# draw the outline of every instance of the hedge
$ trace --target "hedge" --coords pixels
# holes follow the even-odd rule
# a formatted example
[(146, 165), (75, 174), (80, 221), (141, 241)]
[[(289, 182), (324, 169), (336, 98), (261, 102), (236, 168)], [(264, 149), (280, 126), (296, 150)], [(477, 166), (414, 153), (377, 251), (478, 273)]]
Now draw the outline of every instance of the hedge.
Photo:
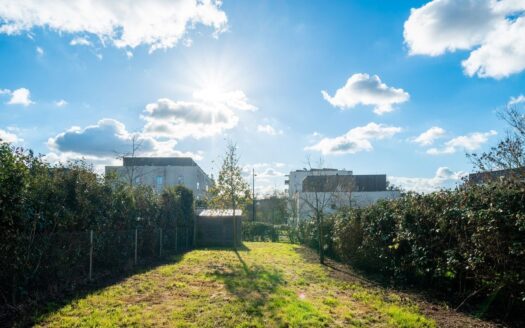
[[(148, 249), (158, 250), (157, 229), (162, 228), (168, 236), (178, 229), (191, 237), (193, 224), (193, 196), (191, 191), (181, 186), (167, 189), (159, 195), (147, 187), (131, 187), (95, 174), (91, 167), (82, 162), (74, 162), (61, 166), (51, 166), (30, 151), (12, 147), (6, 143), (0, 143), (0, 269), (0, 305), (12, 305), (31, 298), (39, 291), (57, 290), (66, 285), (73, 286), (80, 277), (86, 277), (89, 248), (89, 231), (93, 230), (97, 269), (115, 272), (125, 269), (133, 259), (134, 230), (140, 229), (140, 250), (146, 257)], [(162, 241), (167, 246), (177, 240), (176, 236)], [(179, 246), (188, 241), (178, 240)]]
[[(521, 180), (505, 180), (482, 185), (467, 185), (453, 191), (441, 191), (423, 195), (409, 192), (397, 200), (383, 201), (369, 207), (344, 209), (325, 219), (325, 251), (331, 256), (372, 273), (379, 273), (387, 280), (397, 284), (417, 286), (437, 291), (457, 305), (466, 299), (468, 304), (474, 304), (481, 313), (488, 311), (501, 317), (520, 316), (525, 307), (525, 182)], [(296, 229), (300, 241), (313, 247), (318, 248), (316, 224), (304, 222)]]

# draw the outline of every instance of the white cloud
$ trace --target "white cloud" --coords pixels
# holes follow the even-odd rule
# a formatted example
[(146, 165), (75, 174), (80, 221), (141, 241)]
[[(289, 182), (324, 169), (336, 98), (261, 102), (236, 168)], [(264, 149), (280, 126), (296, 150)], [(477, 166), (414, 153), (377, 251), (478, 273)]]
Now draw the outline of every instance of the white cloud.
[(165, 98), (161, 98), (155, 102), (147, 105), (142, 117), (146, 122), (144, 129), (145, 133), (155, 136), (160, 136), (177, 139), (180, 139), (188, 137), (199, 138), (207, 137), (219, 134), (226, 130), (231, 129), (236, 126), (239, 120), (232, 109), (223, 105), (219, 106), (213, 106), (209, 104), (198, 102), (175, 101)]
[(473, 151), (480, 148), (483, 144), (487, 142), (490, 137), (497, 135), (497, 132), (493, 130), (485, 133), (477, 132), (473, 133), (463, 136), (456, 137), (446, 142), (443, 147), (439, 148), (431, 148), (427, 150), (427, 153), (431, 155), (452, 154), (460, 150)]
[(511, 97), (507, 105), (510, 106), (516, 105), (518, 104), (525, 103), (525, 96), (522, 94), (516, 97)]
[(358, 73), (351, 76), (343, 87), (337, 90), (334, 96), (330, 96), (327, 91), (322, 91), (323, 98), (333, 106), (343, 109), (352, 108), (360, 104), (374, 106), (374, 113), (379, 115), (393, 111), (393, 105), (402, 103), (409, 100), (409, 94), (402, 89), (387, 86), (377, 75), (371, 76), (367, 74)]
[(19, 144), (24, 141), (14, 133), (10, 132), (7, 130), (0, 129), (0, 139), (3, 143), (4, 142), (15, 144)]
[(354, 128), (350, 130), (344, 135), (333, 138), (323, 138), (316, 144), (305, 148), (305, 150), (311, 150), (320, 152), (324, 155), (333, 155), (352, 154), (363, 151), (373, 151), (372, 140), (380, 140), (390, 138), (403, 130), (399, 127), (389, 126), (382, 124), (377, 124), (372, 122), (364, 126)]
[(257, 131), (263, 133), (267, 134), (272, 136), (281, 135), (284, 133), (282, 132), (284, 131), (275, 129), (274, 127), (268, 124), (264, 125), (258, 125), (257, 127)]
[(34, 103), (30, 98), (30, 91), (26, 88), (20, 88), (11, 92), (9, 91), (7, 92), (11, 95), (11, 99), (7, 102), (7, 104), (12, 105), (19, 105), (28, 106)]
[(44, 55), (44, 51), (43, 48), (42, 48), (38, 46), (37, 45), (36, 50), (38, 56), (42, 56)]
[(178, 156), (191, 157), (197, 160), (201, 160), (203, 155), (202, 151), (192, 152), (185, 152), (174, 149), (177, 144), (176, 139), (160, 141), (146, 135), (139, 133), (132, 133), (128, 132), (124, 124), (114, 119), (102, 119), (95, 124), (83, 128), (77, 127), (73, 127), (48, 140), (48, 145), (50, 152), (45, 157), (52, 163), (83, 159), (97, 166), (111, 165), (115, 163), (115, 158), (122, 155), (131, 154), (133, 146), (133, 138), (135, 138), (135, 146), (138, 147), (135, 155), (142, 156)]
[(227, 15), (220, 9), (221, 1), (209, 0), (185, 0), (173, 1), (151, 0), (136, 0), (123, 3), (104, 0), (80, 1), (55, 1), (51, 4), (45, 1), (35, 0), (6, 0), (0, 8), (0, 33), (11, 35), (16, 34), (36, 28), (46, 27), (59, 32), (73, 34), (79, 33), (93, 35), (99, 38), (103, 44), (109, 42), (120, 48), (128, 47), (133, 48), (142, 45), (148, 45), (151, 52), (157, 49), (167, 49), (175, 46), (179, 40), (185, 36), (187, 31), (192, 29), (198, 24), (214, 28), (214, 36), (225, 30), (227, 26)]
[(68, 103), (66, 100), (62, 99), (54, 102), (55, 106), (59, 107), (63, 107), (69, 104)]
[(133, 52), (129, 51), (126, 51), (126, 55), (128, 59), (129, 59), (133, 58), (134, 54), (133, 56)]
[(72, 39), (69, 44), (72, 46), (79, 46), (77, 45), (84, 46), (91, 46), (92, 44), (92, 43), (88, 38), (84, 37), (76, 37)]
[(465, 73), (470, 76), (501, 78), (523, 71), (525, 67), (525, 2), (521, 0), (434, 0), (419, 8), (411, 10), (411, 14), (404, 26), (404, 38), (411, 55), (425, 55), (436, 56), (459, 50), (466, 50), (471, 51), (469, 57), (462, 62)]
[[(131, 151), (133, 134), (128, 132), (124, 124), (114, 119), (101, 119), (97, 124), (88, 126), (84, 128), (77, 127), (73, 127), (48, 140), (48, 145), (51, 150), (57, 152), (71, 152), (86, 155), (98, 156), (101, 157), (106, 156), (115, 157), (119, 154), (127, 153)], [(147, 138), (138, 138), (141, 145), (141, 151), (145, 152), (150, 151), (154, 148), (153, 141)]]
[(433, 178), (400, 177), (396, 177), (392, 176), (387, 178), (393, 185), (401, 187), (406, 190), (426, 193), (435, 191), (446, 188), (454, 187), (467, 173), (461, 171), (455, 172), (446, 167), (439, 167)]
[(190, 101), (176, 101), (166, 98), (162, 98), (154, 102), (147, 105), (142, 118), (146, 121), (144, 132), (154, 137), (160, 136), (169, 138), (180, 139), (188, 137), (199, 138), (208, 137), (219, 134), (227, 130), (234, 128), (238, 123), (239, 119), (235, 111), (253, 111), (258, 109), (254, 105), (250, 104), (244, 92), (237, 90), (229, 92), (209, 91), (202, 90), (193, 93), (194, 100)]
[(417, 143), (423, 146), (427, 146), (433, 144), (435, 140), (444, 136), (445, 132), (445, 130), (439, 127), (432, 127), (426, 131), (422, 133), (417, 137), (413, 139), (413, 142)]

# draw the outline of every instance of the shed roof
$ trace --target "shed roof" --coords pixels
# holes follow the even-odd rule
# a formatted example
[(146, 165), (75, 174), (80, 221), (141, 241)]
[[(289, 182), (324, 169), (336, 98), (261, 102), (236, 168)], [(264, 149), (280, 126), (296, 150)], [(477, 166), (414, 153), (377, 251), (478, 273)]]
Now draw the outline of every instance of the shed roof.
[[(230, 217), (234, 216), (234, 210), (232, 209), (205, 209), (207, 210), (202, 210), (199, 214), (199, 216), (216, 217)], [(242, 216), (242, 210), (236, 208), (235, 212), (235, 216)]]

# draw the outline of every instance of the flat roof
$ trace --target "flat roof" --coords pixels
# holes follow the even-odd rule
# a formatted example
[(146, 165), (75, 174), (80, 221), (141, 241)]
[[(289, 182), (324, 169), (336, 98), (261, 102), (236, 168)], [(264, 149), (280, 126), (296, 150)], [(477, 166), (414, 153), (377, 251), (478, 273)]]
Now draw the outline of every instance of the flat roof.
[(123, 157), (123, 166), (197, 166), (193, 159), (189, 157)]

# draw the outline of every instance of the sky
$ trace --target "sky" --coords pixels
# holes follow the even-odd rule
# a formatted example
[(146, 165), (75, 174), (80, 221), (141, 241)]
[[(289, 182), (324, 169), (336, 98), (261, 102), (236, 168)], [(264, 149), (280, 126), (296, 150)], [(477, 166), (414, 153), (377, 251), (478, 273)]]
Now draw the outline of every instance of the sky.
[(140, 145), (140, 156), (192, 156), (207, 173), (216, 176), (228, 141), (236, 143), (247, 179), (253, 168), (257, 172), (256, 189), (261, 195), (284, 189), (285, 174), (293, 170), (319, 166), (351, 170), (356, 174), (387, 174), (390, 182), (408, 190), (427, 192), (456, 185), (462, 176), (474, 170), (465, 153), (486, 151), (504, 136), (508, 128), (496, 113), (509, 104), (522, 107), (525, 103), (525, 0), (341, 1), (294, 1), (132, 0), (121, 3), (101, 0), (77, 1), (0, 0), (0, 139), (33, 150), (52, 163), (84, 158), (102, 173), (104, 165), (119, 165), (118, 155), (131, 152), (133, 139)]

